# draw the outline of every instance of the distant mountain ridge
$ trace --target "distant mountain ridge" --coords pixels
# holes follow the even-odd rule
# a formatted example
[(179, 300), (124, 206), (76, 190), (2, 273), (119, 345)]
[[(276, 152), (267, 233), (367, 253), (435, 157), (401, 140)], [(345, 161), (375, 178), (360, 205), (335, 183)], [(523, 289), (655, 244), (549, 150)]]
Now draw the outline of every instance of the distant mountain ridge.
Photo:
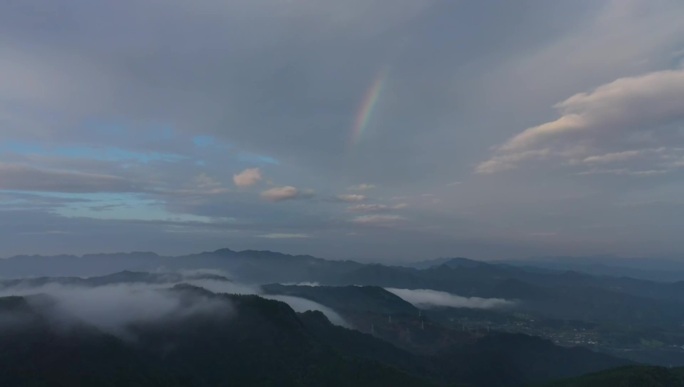
[(629, 277), (638, 279), (658, 281), (684, 281), (684, 259), (660, 258), (623, 258), (611, 256), (600, 256), (578, 257), (556, 256), (558, 257), (540, 257), (521, 260), (495, 261), (499, 263), (522, 267), (559, 271), (560, 270), (572, 270), (595, 275), (617, 276)]
[(163, 257), (153, 253), (93, 254), (80, 257), (70, 256), (43, 257), (37, 256), (21, 256), (0, 260), (0, 272), (4, 278), (35, 276), (67, 276), (82, 277), (99, 276), (127, 270), (145, 272), (191, 270), (209, 268), (223, 270), (243, 282), (257, 284), (315, 282), (334, 286), (359, 285), (412, 289), (430, 289), (448, 292), (465, 297), (519, 299), (518, 308), (525, 312), (542, 313), (552, 318), (612, 322), (628, 321), (637, 324), (678, 326), (684, 323), (684, 295), (681, 283), (661, 283), (636, 279), (593, 275), (570, 271), (537, 270), (505, 264), (475, 261), (464, 258), (453, 258), (423, 269), (377, 264), (365, 264), (352, 261), (332, 261), (305, 255), (291, 255), (268, 251), (219, 249), (215, 251), (176, 257)]

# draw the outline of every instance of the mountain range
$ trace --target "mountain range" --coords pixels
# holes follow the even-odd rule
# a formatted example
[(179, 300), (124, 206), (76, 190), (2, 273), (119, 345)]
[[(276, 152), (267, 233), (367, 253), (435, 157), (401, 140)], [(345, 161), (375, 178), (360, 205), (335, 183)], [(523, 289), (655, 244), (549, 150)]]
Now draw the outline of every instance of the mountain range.
[[(684, 281), (658, 281), (500, 262), (485, 262), (456, 258), (422, 262), (411, 267), (328, 260), (305, 255), (290, 255), (267, 251), (221, 250), (168, 258), (151, 253), (100, 254), (81, 256), (20, 256), (0, 260), (0, 351), (7, 367), (0, 375), (1, 385), (46, 385), (57, 379), (70, 386), (87, 380), (91, 385), (168, 385), (203, 386), (231, 380), (240, 385), (422, 385), (525, 386), (639, 363), (684, 366), (684, 333)], [(79, 377), (82, 368), (94, 370)], [(340, 375), (337, 381), (330, 380), (332, 374)]]

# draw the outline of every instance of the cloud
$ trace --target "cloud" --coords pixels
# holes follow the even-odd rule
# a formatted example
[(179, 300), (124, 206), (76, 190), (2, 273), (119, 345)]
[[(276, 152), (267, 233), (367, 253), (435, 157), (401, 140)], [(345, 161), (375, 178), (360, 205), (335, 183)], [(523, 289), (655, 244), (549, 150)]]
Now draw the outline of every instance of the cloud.
[(238, 174), (233, 175), (233, 181), (237, 187), (249, 187), (254, 185), (258, 183), (262, 178), (261, 172), (259, 168), (248, 168)]
[[(490, 155), (486, 149), (529, 127), (560, 118), (548, 105), (617, 79), (660, 70), (679, 64), (683, 26), (682, 0), (583, 2), (562, 5), (540, 2), (533, 7), (513, 7), (508, 1), (478, 2), (464, 9), (459, 2), (398, 0), (389, 5), (383, 0), (318, 1), (115, 1), (101, 7), (82, 0), (72, 7), (60, 7), (52, 0), (35, 0), (43, 15), (0, 1), (0, 37), (1, 72), (8, 81), (0, 84), (0, 162), (21, 162), (40, 170), (56, 170), (114, 176), (154, 189), (148, 205), (118, 207), (106, 212), (140, 220), (152, 211), (170, 217), (190, 214), (216, 220), (220, 226), (143, 225), (134, 221), (108, 222), (50, 217), (50, 227), (2, 213), (7, 239), (2, 253), (131, 249), (143, 248), (186, 252), (225, 242), (247, 248), (278, 247), (278, 241), (253, 237), (274, 231), (314, 234), (321, 239), (300, 241), (305, 250), (340, 259), (345, 255), (329, 246), (346, 243), (346, 229), (325, 240), (318, 228), (355, 227), (349, 222), (330, 221), (349, 215), (335, 198), (337, 193), (416, 197), (422, 191), (436, 192), (444, 202), (431, 206), (418, 202), (411, 220), (426, 230), (411, 237), (415, 251), (386, 241), (400, 239), (403, 234), (379, 236), (377, 242), (354, 245), (354, 256), (370, 259), (407, 258), (418, 250), (439, 256), (455, 249), (474, 256), (498, 255), (489, 248), (458, 246), (443, 234), (475, 223), (483, 246), (509, 244), (518, 230), (504, 225), (520, 224), (520, 211), (530, 223), (563, 222), (544, 215), (557, 190), (576, 196), (585, 191), (619, 191), (609, 182), (646, 171), (670, 170), (684, 166), (682, 157), (666, 152), (601, 164), (580, 162), (589, 157), (662, 146), (662, 138), (655, 144), (591, 143), (578, 138), (580, 131), (553, 135), (578, 146), (578, 152), (561, 154), (563, 146), (547, 139), (526, 150), (499, 150)], [(301, 187), (302, 181), (331, 200), (309, 201), (305, 212), (298, 206), (273, 206), (258, 197), (268, 178)], [(350, 150), (348, 132), (363, 98), (380, 68), (390, 68), (361, 140)], [(566, 174), (545, 174), (543, 187), (531, 174), (523, 178), (467, 176), (475, 164), (497, 157), (480, 172), (494, 172), (529, 165), (572, 169)], [(234, 173), (260, 166), (264, 176), (255, 194), (227, 191)], [(95, 160), (110, 147), (144, 156), (106, 163)], [(73, 237), (29, 239), (22, 233), (69, 228)], [(91, 217), (104, 216), (85, 207), (113, 208), (110, 198), (70, 206)], [(88, 156), (69, 154), (57, 164), (47, 158), (78, 147), (89, 147)], [(159, 159), (139, 162), (150, 152), (185, 157), (172, 163)], [(444, 184), (459, 178), (464, 180), (456, 195), (445, 195)], [(591, 249), (585, 243), (567, 243), (564, 252)], [(626, 244), (612, 243), (611, 252), (632, 254)], [(620, 171), (606, 179), (587, 176), (600, 171)], [(44, 215), (66, 205), (44, 203)], [(608, 215), (595, 211), (576, 222)], [(194, 180), (203, 173), (218, 184)], [(4, 201), (3, 209), (29, 204)], [(455, 43), (444, 36), (469, 36)], [(441, 27), (444, 18), (451, 20), (446, 34)], [(22, 158), (29, 148), (37, 149), (28, 160)], [(673, 177), (652, 174), (654, 182)], [(558, 251), (558, 246), (543, 246), (547, 253)], [(655, 236), (649, 246), (662, 249)], [(531, 249), (520, 247), (515, 254), (526, 254)], [(29, 230), (10, 227), (17, 221)], [(504, 34), (510, 44), (497, 44)], [(643, 225), (639, 216), (633, 215), (633, 223)], [(536, 204), (521, 209), (523, 200)], [(34, 28), (44, 21), (51, 28)], [(493, 12), (507, 17), (492, 19)]]
[(495, 298), (463, 297), (446, 292), (427, 289), (405, 289), (387, 288), (386, 290), (396, 295), (417, 307), (426, 309), (440, 307), (464, 308), (483, 309), (492, 309), (516, 305), (515, 302), (503, 299)]
[(186, 279), (182, 282), (188, 284), (195, 286), (201, 287), (214, 293), (221, 294), (219, 293), (234, 294), (261, 294), (261, 289), (257, 286), (230, 281), (217, 280), (213, 279), (203, 279)]
[(636, 158), (641, 156), (647, 151), (643, 150), (634, 150), (630, 151), (627, 151), (608, 153), (600, 155), (596, 155), (587, 157), (582, 160), (583, 163), (590, 164), (602, 164), (619, 162), (628, 160)]
[(276, 202), (295, 199), (299, 198), (304, 196), (301, 191), (296, 188), (292, 186), (283, 186), (281, 187), (277, 187), (266, 190), (261, 193), (261, 197), (266, 200)]
[(370, 190), (376, 188), (376, 186), (372, 184), (363, 183), (361, 184), (355, 185), (348, 187), (348, 190), (353, 191), (365, 191)]
[(50, 192), (77, 193), (116, 192), (134, 192), (140, 190), (132, 182), (120, 177), (111, 175), (68, 171), (40, 169), (25, 165), (5, 163), (0, 162), (0, 189), (7, 190), (35, 191)]
[(322, 285), (318, 282), (301, 282), (293, 283), (295, 282), (291, 283), (281, 283), (281, 285), (290, 286), (299, 286), (318, 287)]
[(231, 191), (227, 188), (223, 187), (222, 183), (204, 172), (201, 172), (194, 180), (193, 189), (187, 190), (178, 190), (177, 193), (202, 194), (210, 195), (225, 194)]
[(363, 215), (357, 217), (352, 220), (353, 223), (365, 225), (387, 225), (395, 223), (405, 218), (397, 215)]
[(346, 210), (353, 212), (384, 212), (401, 209), (408, 207), (408, 204), (404, 203), (400, 203), (395, 205), (373, 204), (360, 204), (349, 206)]
[[(332, 309), (328, 307), (307, 299), (291, 296), (272, 295), (264, 294), (261, 288), (257, 286), (243, 284), (230, 281), (224, 281), (208, 279), (196, 279), (194, 280), (185, 280), (184, 282), (192, 285), (201, 287), (215, 293), (240, 294), (254, 294), (264, 298), (284, 302), (297, 312), (305, 312), (311, 310), (320, 311), (334, 324), (350, 328), (350, 326), (339, 314)], [(218, 272), (219, 275), (225, 275), (225, 273)], [(205, 269), (199, 272), (207, 272)], [(312, 282), (309, 286), (315, 286)]]
[(265, 234), (259, 235), (260, 238), (275, 239), (299, 239), (308, 238), (312, 237), (308, 234), (300, 233), (268, 233), (270, 234)]
[(367, 196), (360, 194), (342, 194), (337, 196), (337, 199), (344, 202), (360, 202), (366, 200)]
[(351, 326), (336, 312), (330, 308), (310, 300), (302, 298), (282, 295), (261, 295), (261, 297), (279, 301), (286, 303), (294, 310), (300, 313), (312, 310), (322, 312), (328, 319), (332, 323), (336, 325), (351, 328)]
[[(178, 276), (169, 273), (168, 282), (152, 283), (116, 283), (99, 286), (84, 286), (50, 282), (35, 287), (29, 282), (22, 282), (0, 289), (0, 297), (13, 296), (47, 295), (49, 299), (39, 299), (33, 302), (46, 313), (52, 323), (61, 328), (69, 328), (83, 322), (93, 325), (105, 332), (126, 338), (133, 338), (128, 328), (132, 323), (149, 322), (172, 318), (183, 318), (200, 314), (209, 314), (229, 317), (234, 311), (232, 305), (225, 299), (193, 295), (189, 304), (186, 295), (168, 290), (177, 283), (183, 283), (201, 287), (213, 293), (240, 294), (252, 294), (286, 303), (297, 312), (312, 310), (321, 311), (334, 324), (346, 327), (351, 327), (340, 315), (330, 308), (309, 300), (296, 297), (273, 295), (264, 295), (260, 287), (224, 280), (196, 277), (203, 275), (217, 275), (226, 276), (224, 272), (208, 269), (200, 269), (181, 272), (182, 280), (176, 283)], [(16, 316), (0, 314), (0, 327), (22, 322), (22, 316)]]
[[(305, 312), (310, 310), (321, 311), (333, 324), (349, 328), (350, 326), (339, 314), (332, 309), (328, 307), (307, 299), (291, 296), (274, 295), (264, 294), (261, 288), (257, 286), (247, 285), (234, 282), (206, 279), (198, 279), (194, 280), (187, 280), (183, 282), (201, 287), (215, 293), (242, 294), (254, 294), (264, 298), (283, 302), (290, 306), (295, 312)], [(312, 283), (308, 283), (309, 286), (317, 286), (317, 284)]]
[(515, 169), (520, 162), (531, 160), (541, 160), (549, 157), (552, 153), (550, 149), (540, 149), (508, 154), (498, 154), (486, 161), (479, 164), (476, 168), (476, 173), (487, 174), (495, 173)]
[[(648, 163), (647, 169), (662, 170), (666, 168), (660, 161), (677, 150), (668, 147), (684, 145), (684, 138), (672, 134), (672, 126), (684, 120), (684, 70), (667, 70), (654, 72), (639, 76), (621, 78), (598, 87), (590, 92), (578, 93), (554, 106), (562, 115), (557, 119), (525, 130), (495, 149), (494, 156), (476, 167), (476, 173), (493, 173), (517, 168), (522, 162), (557, 158), (569, 164), (577, 164), (579, 160), (586, 164), (615, 163), (635, 160), (649, 153), (656, 157)], [(652, 150), (655, 144), (657, 151)]]
[(190, 315), (211, 313), (226, 314), (232, 313), (232, 306), (225, 301), (206, 298), (199, 296), (193, 299), (192, 307), (188, 308), (177, 294), (164, 289), (170, 285), (146, 284), (142, 283), (130, 284), (116, 284), (92, 287), (74, 286), (52, 283), (36, 287), (16, 287), (0, 291), (0, 296), (45, 294), (55, 301), (54, 305), (49, 305), (48, 314), (55, 324), (67, 328), (83, 321), (109, 333), (128, 337), (130, 333), (127, 328), (129, 324), (136, 322), (151, 322), (164, 318), (176, 318)]
[(357, 204), (359, 205), (354, 205), (347, 208), (348, 211), (355, 212), (383, 212), (391, 210), (391, 207), (386, 205), (380, 204)]
[(603, 175), (601, 174), (614, 175), (639, 176), (644, 177), (662, 175), (668, 172), (664, 170), (632, 170), (623, 168), (619, 169), (605, 169), (593, 168), (588, 170), (584, 171), (578, 173), (578, 175)]

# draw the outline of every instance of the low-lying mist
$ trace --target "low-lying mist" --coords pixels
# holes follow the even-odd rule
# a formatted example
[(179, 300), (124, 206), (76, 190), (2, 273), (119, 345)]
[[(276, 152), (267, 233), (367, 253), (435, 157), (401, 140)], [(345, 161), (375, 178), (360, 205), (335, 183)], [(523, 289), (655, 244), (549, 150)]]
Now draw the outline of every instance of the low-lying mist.
[(262, 297), (283, 302), (289, 305), (294, 310), (297, 312), (305, 312), (311, 310), (320, 311), (325, 315), (332, 324), (350, 328), (350, 325), (336, 312), (330, 308), (310, 300), (298, 297), (281, 295), (262, 295)]
[(446, 292), (427, 289), (407, 289), (387, 288), (385, 289), (417, 307), (425, 309), (444, 307), (462, 308), (485, 309), (492, 309), (516, 305), (514, 301), (496, 298), (463, 297)]
[[(77, 279), (74, 285), (63, 278), (51, 280), (47, 279), (38, 285), (30, 280), (16, 282), (0, 289), (0, 297), (44, 295), (48, 297), (29, 297), (33, 306), (45, 314), (54, 325), (61, 328), (73, 327), (80, 323), (86, 323), (107, 333), (126, 337), (130, 336), (129, 326), (136, 323), (150, 323), (163, 320), (184, 318), (197, 315), (214, 315), (218, 317), (230, 316), (234, 311), (229, 301), (222, 298), (194, 295), (188, 301), (188, 295), (169, 290), (180, 283), (196, 286), (217, 294), (225, 293), (230, 294), (257, 295), (286, 303), (297, 312), (312, 310), (321, 311), (333, 324), (349, 327), (343, 318), (330, 308), (306, 299), (287, 296), (266, 295), (259, 286), (244, 284), (229, 280), (227, 273), (214, 270), (195, 270), (173, 273), (158, 273), (154, 275), (154, 282), (125, 282), (126, 278), (122, 278), (122, 282), (88, 286), (83, 284), (83, 279)], [(14, 313), (0, 311), (0, 324), (20, 324), (23, 318)]]
[[(332, 309), (316, 302), (303, 298), (293, 296), (275, 295), (265, 294), (259, 286), (247, 285), (207, 279), (198, 279), (196, 280), (186, 281), (186, 283), (200, 287), (216, 293), (243, 294), (251, 294), (258, 295), (264, 298), (283, 302), (289, 305), (295, 311), (300, 313), (312, 310), (322, 312), (328, 319), (333, 324), (349, 328), (350, 326), (339, 314)], [(309, 286), (318, 286), (316, 285), (306, 285)]]
[(166, 319), (177, 319), (197, 315), (229, 316), (232, 311), (230, 303), (222, 299), (195, 295), (189, 300), (177, 292), (168, 291), (171, 286), (167, 285), (136, 283), (132, 284), (117, 284), (89, 287), (50, 283), (42, 286), (4, 289), (0, 292), (0, 296), (23, 296), (44, 295), (48, 297), (28, 298), (31, 305), (42, 313), (58, 328), (68, 328), (83, 323), (96, 327), (104, 332), (120, 336), (126, 336), (130, 333), (127, 328), (134, 323), (148, 323)]

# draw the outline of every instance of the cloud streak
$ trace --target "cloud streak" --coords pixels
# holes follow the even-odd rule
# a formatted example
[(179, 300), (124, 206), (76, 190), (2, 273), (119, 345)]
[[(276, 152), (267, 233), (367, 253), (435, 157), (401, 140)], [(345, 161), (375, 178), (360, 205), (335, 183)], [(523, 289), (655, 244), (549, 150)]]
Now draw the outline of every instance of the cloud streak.
[(135, 192), (140, 190), (134, 183), (118, 176), (58, 170), (40, 169), (25, 165), (0, 162), (0, 189), (7, 190), (15, 190), (49, 192), (80, 193), (119, 192)]
[(292, 186), (283, 186), (281, 187), (276, 187), (266, 190), (261, 193), (262, 198), (268, 201), (274, 202), (278, 202), (300, 198), (304, 196), (302, 192), (298, 189)]
[(350, 206), (346, 209), (351, 212), (363, 212), (369, 213), (380, 212), (385, 212), (407, 208), (408, 204), (404, 203), (400, 203), (395, 205), (375, 204), (359, 204)]
[(364, 195), (360, 194), (342, 194), (337, 196), (337, 199), (344, 202), (349, 202), (349, 203), (365, 201), (368, 198)]
[(332, 323), (336, 325), (351, 328), (351, 326), (336, 312), (330, 308), (310, 300), (302, 298), (282, 295), (262, 295), (263, 298), (284, 302), (296, 311), (301, 313), (312, 310), (322, 312), (328, 319)]
[(386, 215), (377, 214), (373, 215), (363, 215), (355, 217), (352, 221), (353, 223), (361, 225), (373, 225), (386, 226), (394, 224), (399, 221), (403, 220), (404, 218), (398, 215)]
[(513, 306), (516, 302), (508, 300), (495, 298), (463, 297), (445, 292), (427, 289), (407, 289), (387, 288), (386, 290), (396, 295), (417, 307), (426, 309), (443, 307), (481, 309), (492, 309)]

